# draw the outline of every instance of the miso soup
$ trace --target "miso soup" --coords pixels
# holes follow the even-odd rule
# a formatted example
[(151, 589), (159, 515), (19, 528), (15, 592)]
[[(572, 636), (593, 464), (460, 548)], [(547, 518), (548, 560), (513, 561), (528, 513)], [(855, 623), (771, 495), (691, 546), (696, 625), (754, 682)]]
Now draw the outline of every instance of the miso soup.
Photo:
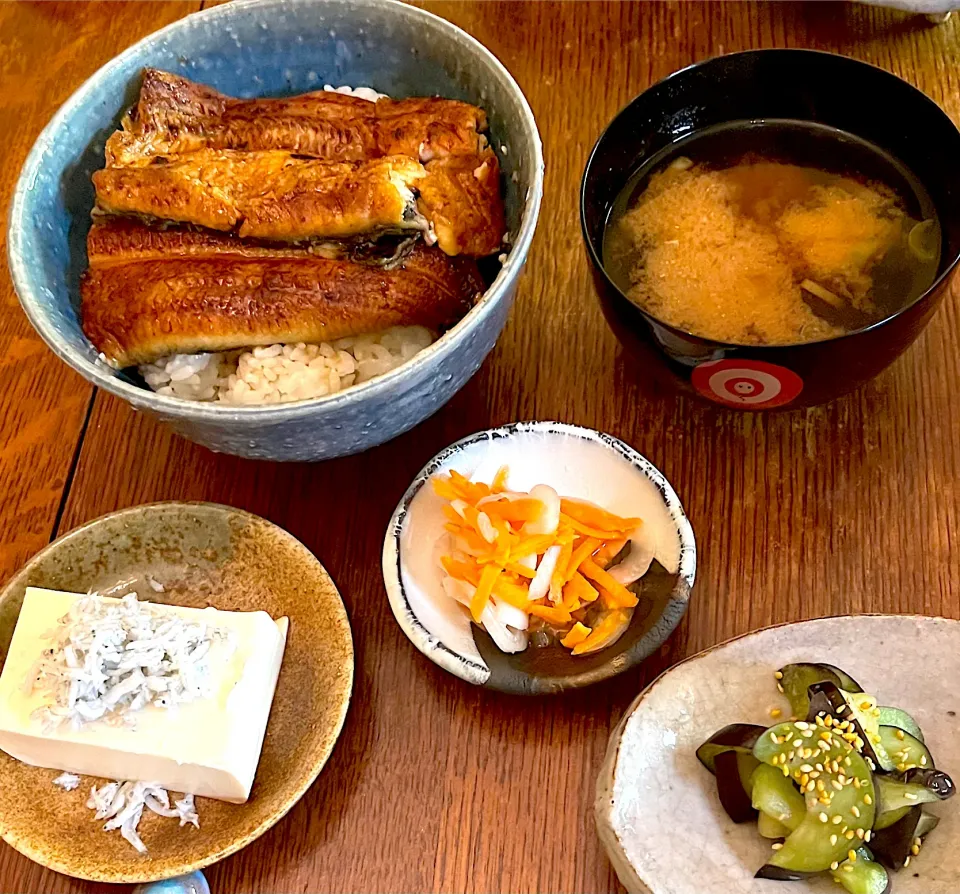
[(604, 236), (604, 267), (617, 286), (636, 304), (661, 321), (704, 338), (732, 344), (796, 344), (832, 338), (885, 319), (914, 301), (935, 281), (940, 260), (941, 231), (931, 199), (912, 173), (888, 154), (857, 137), (826, 126), (797, 121), (771, 120), (727, 123), (680, 140), (637, 171), (613, 205)]

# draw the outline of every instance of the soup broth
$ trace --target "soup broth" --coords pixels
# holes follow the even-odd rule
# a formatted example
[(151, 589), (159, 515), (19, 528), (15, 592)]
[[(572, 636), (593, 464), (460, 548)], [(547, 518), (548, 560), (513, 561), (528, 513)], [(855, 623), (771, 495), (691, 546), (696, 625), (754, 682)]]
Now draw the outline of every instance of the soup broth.
[(941, 233), (932, 201), (913, 175), (892, 157), (857, 137), (826, 126), (797, 121), (769, 120), (725, 124), (679, 140), (638, 171), (613, 204), (604, 237), (604, 267), (617, 286), (636, 304), (661, 321), (704, 338), (732, 344), (796, 344), (832, 338), (885, 319), (911, 303), (934, 282), (940, 261)]

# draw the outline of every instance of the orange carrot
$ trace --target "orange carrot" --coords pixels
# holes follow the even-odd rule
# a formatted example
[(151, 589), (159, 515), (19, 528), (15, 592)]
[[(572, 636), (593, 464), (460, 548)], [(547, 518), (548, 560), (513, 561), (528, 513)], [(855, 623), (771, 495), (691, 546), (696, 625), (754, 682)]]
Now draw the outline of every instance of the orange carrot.
[(561, 644), (567, 648), (572, 648), (585, 641), (591, 634), (591, 629), (578, 621), (569, 632), (561, 641)]
[(612, 531), (599, 529), (580, 522), (562, 512), (560, 516), (561, 523), (581, 535), (590, 537), (605, 541), (613, 539), (622, 536), (622, 532), (615, 530)]
[(491, 485), (491, 491), (495, 493), (499, 493), (505, 490), (508, 473), (508, 467), (505, 466), (500, 467), (495, 476)]
[(564, 581), (569, 582), (584, 561), (591, 557), (602, 545), (602, 541), (594, 538), (584, 537), (573, 552), (567, 564), (564, 576)]
[(598, 585), (599, 589), (599, 597), (602, 605), (607, 609), (634, 608), (638, 603), (638, 598), (634, 595), (628, 593), (629, 598), (619, 594), (612, 593), (602, 586)]
[(586, 502), (563, 498), (561, 502), (561, 512), (571, 518), (583, 524), (597, 529), (619, 531), (626, 533), (636, 528), (642, 521), (638, 518), (623, 518)]
[(590, 560), (587, 560), (580, 565), (580, 572), (587, 578), (597, 584), (623, 607), (630, 607), (637, 604), (637, 597), (607, 572)]
[(573, 655), (580, 655), (601, 649), (611, 644), (619, 637), (629, 624), (631, 613), (627, 610), (619, 609), (606, 613), (598, 624), (594, 626), (590, 635), (581, 642), (573, 647)]
[(525, 565), (522, 565), (516, 562), (508, 562), (505, 566), (507, 570), (521, 577), (530, 579), (534, 578), (536, 574), (536, 570)]
[(571, 621), (571, 617), (570, 613), (561, 608), (554, 607), (537, 604), (532, 604), (529, 609), (530, 613), (554, 625), (559, 626), (565, 625)]
[(577, 571), (567, 583), (564, 588), (565, 600), (566, 601), (568, 591), (575, 596), (578, 601), (584, 603), (590, 603), (596, 600), (599, 595), (598, 590), (591, 586), (583, 576)]
[(495, 565), (488, 565), (482, 571), (474, 594), (471, 600), (470, 611), (475, 621), (479, 623), (483, 611), (486, 607), (492, 594), (493, 588), (502, 570)]
[(482, 508), (492, 518), (496, 516), (506, 521), (523, 523), (537, 519), (543, 511), (543, 504), (540, 500), (532, 499), (519, 499), (515, 500), (501, 499), (485, 503)]

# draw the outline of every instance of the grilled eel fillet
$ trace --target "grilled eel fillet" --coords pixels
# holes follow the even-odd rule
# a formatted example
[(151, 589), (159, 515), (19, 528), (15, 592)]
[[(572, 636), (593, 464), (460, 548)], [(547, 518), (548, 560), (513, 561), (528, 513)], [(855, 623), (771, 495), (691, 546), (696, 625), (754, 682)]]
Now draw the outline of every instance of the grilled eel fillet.
[(362, 162), (336, 163), (297, 158), (285, 151), (240, 152), (233, 150), (203, 150), (138, 168), (107, 168), (93, 173), (99, 209), (113, 213), (142, 215), (172, 221), (190, 223), (221, 231), (235, 231), (239, 236), (275, 240), (295, 240), (312, 238), (343, 239), (363, 234), (427, 229), (426, 220), (418, 213), (412, 188), (426, 174), (422, 165), (409, 157), (395, 156)]
[[(425, 217), (435, 224), (438, 244), (445, 253), (482, 257), (499, 251), (505, 226), (498, 157), (485, 144), (486, 117), (481, 109), (458, 101), (433, 98), (370, 101), (325, 91), (283, 99), (238, 100), (175, 75), (147, 68), (138, 103), (107, 142), (107, 169), (94, 177), (101, 209), (200, 223), (226, 231), (240, 221), (240, 235), (293, 240), (330, 235), (335, 228), (331, 200), (345, 193), (331, 188), (319, 197), (311, 192), (313, 178), (325, 178), (316, 159), (357, 165), (355, 177), (374, 159), (388, 159), (399, 168), (398, 155), (425, 164), (425, 174), (414, 185), (426, 197), (417, 203), (419, 215), (408, 208), (403, 223), (417, 228)], [(282, 189), (289, 187), (294, 192), (278, 193), (276, 186), (264, 185), (256, 199), (257, 211), (270, 220), (252, 220), (221, 192), (250, 194), (253, 190), (240, 184), (247, 172), (278, 167), (277, 152), (286, 152)], [(374, 213), (364, 217), (362, 198), (349, 196), (344, 199), (355, 212), (347, 231), (376, 232), (383, 222)], [(413, 169), (401, 169), (404, 188), (413, 186)], [(283, 209), (293, 194), (298, 198), (293, 208)], [(297, 173), (297, 161), (306, 167)]]
[(486, 114), (480, 109), (464, 102), (437, 98), (381, 99), (375, 103), (357, 97), (322, 91), (287, 98), (235, 99), (179, 76), (149, 68), (144, 71), (139, 101), (123, 121), (123, 128), (108, 139), (106, 149), (107, 166), (133, 166), (147, 164), (155, 156), (177, 155), (202, 149), (268, 150), (279, 149), (332, 161), (358, 161), (401, 154), (424, 161), (450, 154), (475, 154), (485, 147)]
[(81, 321), (85, 334), (110, 363), (120, 368), (152, 362), (169, 354), (219, 351), (278, 343), (327, 341), (399, 325), (422, 325), (437, 331), (457, 322), (485, 288), (474, 261), (454, 258), (419, 243), (405, 260), (394, 269), (386, 270), (349, 261), (320, 258), (294, 246), (276, 248), (245, 243), (233, 236), (171, 228), (152, 228), (134, 221), (106, 219), (95, 223), (87, 240), (90, 266), (81, 283)]

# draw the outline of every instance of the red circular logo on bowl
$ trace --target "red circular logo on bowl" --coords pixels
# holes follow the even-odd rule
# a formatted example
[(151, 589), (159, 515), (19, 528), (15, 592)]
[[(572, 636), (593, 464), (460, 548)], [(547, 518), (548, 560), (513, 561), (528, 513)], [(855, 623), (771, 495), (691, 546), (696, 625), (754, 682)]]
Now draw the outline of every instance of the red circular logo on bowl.
[(799, 395), (803, 387), (802, 379), (791, 370), (772, 364), (760, 361), (732, 359), (712, 361), (698, 365), (692, 372), (692, 384), (698, 393), (725, 406), (746, 409), (767, 409), (787, 405)]

